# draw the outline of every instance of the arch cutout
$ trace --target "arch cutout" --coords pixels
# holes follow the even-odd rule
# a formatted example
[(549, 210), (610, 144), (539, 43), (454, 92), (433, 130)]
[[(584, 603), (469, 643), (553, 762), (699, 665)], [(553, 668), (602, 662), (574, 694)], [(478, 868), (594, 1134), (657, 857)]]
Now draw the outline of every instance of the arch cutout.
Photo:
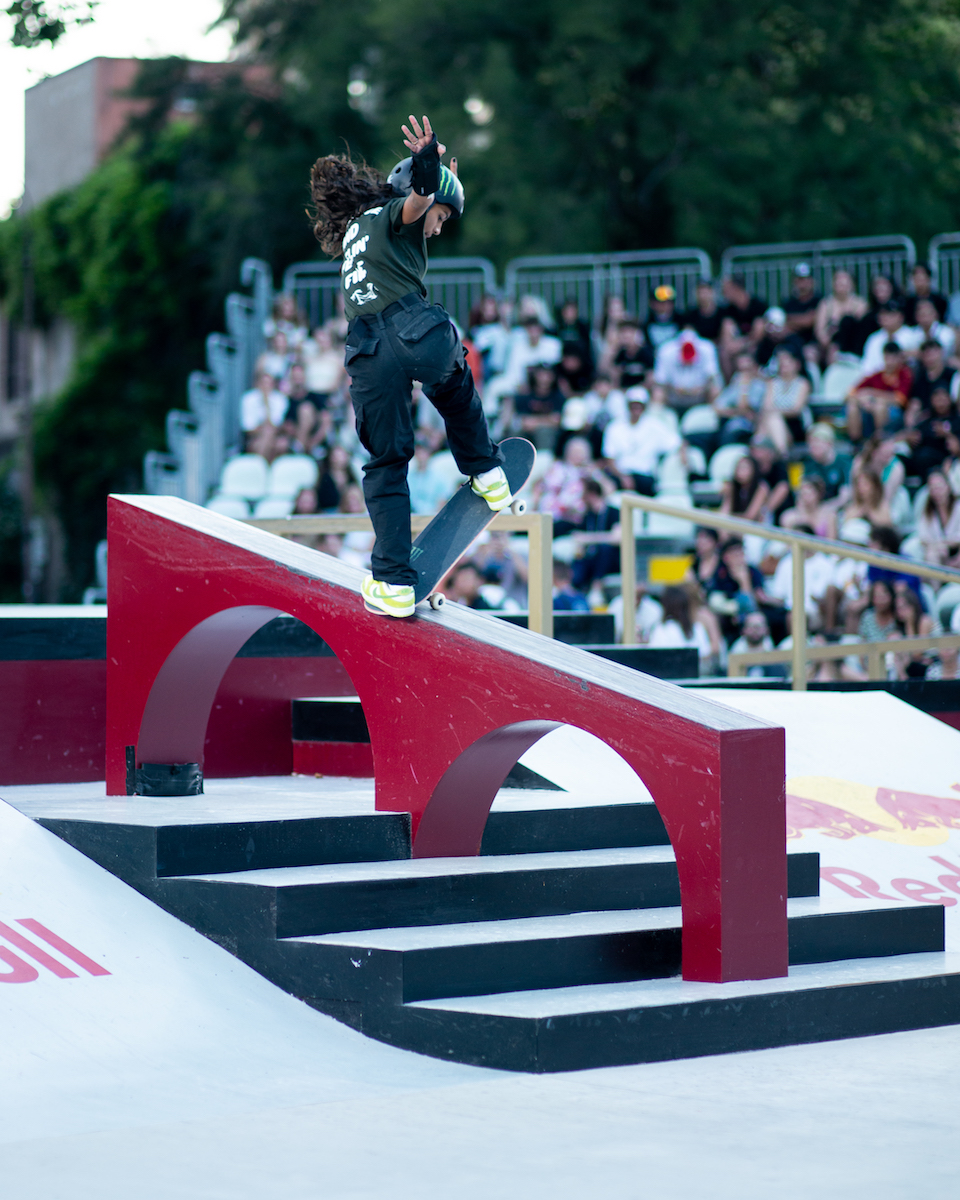
[[(458, 853), (449, 817), (470, 774), (483, 770), (487, 792), (506, 761), (501, 780), (524, 747), (558, 723), (592, 732), (621, 755), (654, 795), (677, 859), (684, 902), (684, 978), (714, 981), (785, 976), (787, 967), (784, 730), (682, 689), (456, 605), (403, 622), (370, 617), (358, 594), (361, 573), (335, 559), (171, 497), (111, 497), (108, 512), (110, 556), (107, 663), (107, 792), (125, 794), (125, 747), (136, 743), (149, 704), (150, 743), (169, 761), (198, 761), (200, 711), (217, 689), (210, 677), (254, 628), (278, 612), (292, 615), (317, 631), (337, 656), (356, 688), (370, 730), (378, 809), (410, 812), (415, 833), (425, 836), (415, 853)], [(476, 743), (485, 752), (473, 751), (438, 790), (450, 768)]]

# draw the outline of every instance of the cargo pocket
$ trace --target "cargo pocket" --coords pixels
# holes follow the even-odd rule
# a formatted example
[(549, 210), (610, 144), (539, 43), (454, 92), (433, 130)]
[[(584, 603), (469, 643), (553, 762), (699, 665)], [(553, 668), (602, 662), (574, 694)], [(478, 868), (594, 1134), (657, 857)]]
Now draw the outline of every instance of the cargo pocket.
[(345, 347), (345, 365), (348, 366), (359, 356), (369, 356), (375, 353), (380, 338), (368, 338), (360, 340), (357, 344), (353, 345), (347, 344)]
[(446, 311), (439, 305), (433, 305), (410, 312), (406, 311), (392, 320), (398, 337), (405, 342), (415, 343), (419, 341), (433, 329), (444, 324), (449, 324), (450, 318)]

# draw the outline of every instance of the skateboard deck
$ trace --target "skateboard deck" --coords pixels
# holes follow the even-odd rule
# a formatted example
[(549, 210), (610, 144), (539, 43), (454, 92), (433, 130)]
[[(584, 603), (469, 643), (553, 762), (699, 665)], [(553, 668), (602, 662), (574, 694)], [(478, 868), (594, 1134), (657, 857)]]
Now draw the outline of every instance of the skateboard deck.
[[(436, 590), (443, 578), (466, 552), (472, 542), (492, 522), (496, 515), (482, 498), (473, 493), (467, 480), (422, 531), (413, 543), (411, 564), (419, 575), (414, 594), (416, 603), (431, 597), (432, 606), (438, 607), (442, 600)], [(504, 458), (504, 470), (514, 497), (524, 487), (532, 471), (537, 452), (532, 444), (524, 438), (512, 437), (498, 444)], [(515, 504), (508, 511), (523, 511)]]

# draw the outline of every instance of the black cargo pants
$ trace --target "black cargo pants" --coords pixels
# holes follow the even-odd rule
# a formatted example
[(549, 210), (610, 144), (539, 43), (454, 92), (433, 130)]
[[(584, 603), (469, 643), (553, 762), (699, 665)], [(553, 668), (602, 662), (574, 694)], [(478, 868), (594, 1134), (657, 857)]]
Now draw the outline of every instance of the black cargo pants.
[(417, 574), (411, 566), (410, 502), (406, 471), (414, 452), (414, 430), (412, 418), (412, 382), (416, 379), (445, 422), (448, 444), (459, 469), (468, 477), (502, 464), (502, 456), (490, 436), (472, 374), (465, 361), (463, 348), (446, 311), (413, 293), (389, 305), (383, 312), (354, 318), (349, 325), (345, 352), (358, 435), (371, 457), (364, 469), (363, 490), (376, 537), (372, 558), (373, 578), (392, 584), (416, 584)]

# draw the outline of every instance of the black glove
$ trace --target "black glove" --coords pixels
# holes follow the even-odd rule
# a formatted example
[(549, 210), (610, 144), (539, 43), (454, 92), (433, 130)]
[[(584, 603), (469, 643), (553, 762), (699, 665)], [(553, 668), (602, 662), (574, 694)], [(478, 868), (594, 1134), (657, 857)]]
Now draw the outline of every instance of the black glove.
[(423, 149), (412, 155), (412, 184), (413, 192), (422, 196), (430, 195), (436, 192), (440, 184), (441, 177), (440, 164), (440, 157), (437, 138), (434, 133), (431, 141)]

